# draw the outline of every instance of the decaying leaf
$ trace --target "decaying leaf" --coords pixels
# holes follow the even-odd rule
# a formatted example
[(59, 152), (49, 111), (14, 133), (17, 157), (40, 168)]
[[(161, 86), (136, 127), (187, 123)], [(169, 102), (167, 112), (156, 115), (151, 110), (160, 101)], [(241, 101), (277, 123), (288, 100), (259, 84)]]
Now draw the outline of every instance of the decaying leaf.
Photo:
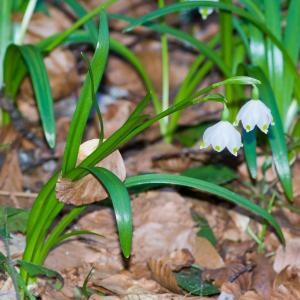
[(95, 285), (105, 288), (106, 290), (114, 293), (118, 295), (143, 294), (149, 293), (156, 293), (161, 290), (159, 286), (155, 281), (143, 278), (137, 280), (133, 279), (131, 275), (128, 271), (121, 272), (123, 273), (113, 275), (97, 282), (93, 281)]
[(216, 269), (220, 268), (224, 266), (224, 261), (215, 248), (207, 239), (199, 236), (198, 236), (196, 237), (195, 238), (195, 248), (194, 252), (195, 260), (197, 264), (204, 268), (211, 269)]
[(14, 195), (14, 193), (23, 191), (23, 178), (19, 163), (17, 149), (10, 149), (7, 153), (3, 164), (0, 173), (0, 190), (10, 193), (10, 196), (1, 196), (0, 199), (1, 205), (6, 206), (21, 207), (17, 199)]
[(248, 276), (249, 272), (253, 269), (253, 265), (246, 265), (238, 263), (231, 263), (221, 268), (213, 270), (205, 270), (202, 275), (203, 280), (207, 281), (211, 281), (217, 286), (222, 286), (226, 283), (230, 282), (231, 283), (235, 282), (239, 285), (240, 289), (244, 290), (248, 290), (251, 284), (251, 278), (252, 277)]
[(266, 255), (258, 254), (253, 254), (250, 258), (253, 263), (256, 267), (254, 268), (252, 278), (252, 289), (254, 290), (261, 296), (265, 299), (269, 299), (271, 294), (272, 284), (274, 279), (275, 273), (273, 270), (272, 265), (270, 259), (265, 256)]
[(283, 299), (288, 300), (296, 300), (300, 299), (300, 280), (299, 271), (298, 269), (290, 268), (287, 267), (281, 271), (275, 278), (271, 295), (271, 300), (279, 300)]
[(174, 275), (173, 271), (178, 271), (184, 267), (191, 266), (194, 261), (192, 254), (186, 249), (175, 251), (170, 254), (170, 255), (162, 257), (158, 259), (152, 258), (149, 260), (148, 265), (151, 271), (153, 278), (164, 287), (173, 292), (181, 294), (183, 293), (183, 290), (178, 286), (175, 275)]
[(280, 246), (277, 250), (273, 267), (275, 271), (275, 272), (279, 273), (280, 272), (288, 266), (296, 268), (300, 270), (300, 238), (295, 238), (288, 241), (286, 247)]
[[(56, 186), (56, 195), (59, 201), (69, 204), (77, 205), (77, 206), (91, 203), (105, 199), (108, 195), (104, 188), (99, 181), (90, 174), (82, 178), (77, 181), (72, 181), (68, 179), (62, 178), (59, 179)], [(126, 177), (126, 170), (122, 156), (118, 150), (117, 150), (111, 154), (101, 161), (96, 166), (105, 168), (111, 171), (123, 181)], [(80, 147), (77, 161), (77, 165), (96, 149), (99, 143), (99, 139), (93, 139), (83, 143)]]
[(256, 293), (256, 292), (253, 291), (249, 291), (247, 292), (240, 297), (239, 300), (265, 300), (265, 298), (264, 298)]

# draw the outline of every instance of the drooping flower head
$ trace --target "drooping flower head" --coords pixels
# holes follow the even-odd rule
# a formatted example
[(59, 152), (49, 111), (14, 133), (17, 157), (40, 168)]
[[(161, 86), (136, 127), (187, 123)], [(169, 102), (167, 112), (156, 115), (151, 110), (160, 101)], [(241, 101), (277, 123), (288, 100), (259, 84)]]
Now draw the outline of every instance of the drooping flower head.
[(260, 130), (266, 134), (268, 133), (268, 129), (271, 124), (273, 124), (273, 118), (271, 112), (271, 111), (262, 101), (258, 100), (250, 100), (242, 106), (238, 113), (236, 118), (235, 125), (236, 125), (241, 121), (242, 124), (244, 129), (248, 132), (252, 130), (257, 126)]
[(211, 145), (216, 152), (220, 152), (226, 148), (234, 155), (237, 156), (238, 150), (242, 147), (241, 136), (238, 130), (237, 131), (230, 122), (226, 121), (220, 121), (212, 126), (206, 129), (203, 135), (203, 140), (200, 145), (200, 148), (203, 149), (208, 147)]
[[(206, 20), (208, 16), (212, 14), (214, 10), (213, 8), (207, 7), (199, 7), (199, 9), (198, 9), (201, 16), (203, 20)], [(218, 0), (205, 0), (207, 1), (211, 1), (218, 2)], [(199, 1), (197, 0), (188, 0), (191, 1)]]

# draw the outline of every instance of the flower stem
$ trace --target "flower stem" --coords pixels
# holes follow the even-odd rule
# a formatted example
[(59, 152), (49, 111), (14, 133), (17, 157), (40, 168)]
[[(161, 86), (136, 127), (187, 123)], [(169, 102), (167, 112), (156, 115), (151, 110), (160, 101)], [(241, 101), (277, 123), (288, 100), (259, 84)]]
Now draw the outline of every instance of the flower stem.
[[(267, 230), (267, 223), (264, 223), (262, 226), (261, 232), (260, 232), (258, 237), (260, 242), (259, 241), (258, 248), (258, 252), (263, 253), (265, 249), (265, 241)], [(274, 203), (276, 198), (276, 194), (274, 192), (272, 196), (272, 197), (268, 204), (267, 211), (271, 214)]]
[(15, 41), (16, 44), (22, 44), (24, 40), (25, 34), (27, 30), (30, 20), (33, 14), (34, 10), (36, 6), (37, 0), (30, 0), (26, 8), (25, 14), (24, 14), (22, 22), (20, 28), (16, 34)]
[[(162, 111), (166, 110), (169, 106), (169, 68), (168, 47), (168, 42), (167, 35), (162, 33), (161, 38), (161, 45), (162, 67)], [(161, 125), (161, 131), (163, 135), (166, 135), (167, 127), (169, 118), (167, 117), (166, 117), (162, 120)], [(163, 8), (165, 5), (164, 0), (158, 0), (158, 2), (159, 8)], [(164, 23), (164, 19), (162, 19), (161, 22)]]

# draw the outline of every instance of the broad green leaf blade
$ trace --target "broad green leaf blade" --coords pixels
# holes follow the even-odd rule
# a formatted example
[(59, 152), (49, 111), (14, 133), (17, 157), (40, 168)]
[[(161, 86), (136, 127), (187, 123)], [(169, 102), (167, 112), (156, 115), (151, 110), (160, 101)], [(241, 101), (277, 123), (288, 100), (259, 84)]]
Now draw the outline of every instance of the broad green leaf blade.
[(205, 238), (214, 246), (216, 246), (217, 242), (217, 240), (212, 229), (209, 224), (206, 218), (203, 216), (194, 211), (192, 211), (192, 217), (194, 221), (197, 225), (198, 229), (197, 236), (200, 236)]
[[(271, 84), (274, 94), (277, 99), (277, 104), (283, 123), (285, 118), (287, 108), (284, 103), (284, 106), (279, 98), (282, 90), (282, 83), (284, 67), (284, 63), (281, 51), (274, 44), (270, 39), (267, 39), (266, 44), (266, 52), (268, 64), (268, 72), (265, 72), (265, 74), (268, 78)], [(281, 41), (281, 0), (264, 0), (265, 13), (266, 17), (266, 24), (271, 32), (275, 35), (277, 39)]]
[(5, 55), (6, 50), (11, 40), (11, 4), (11, 0), (1, 0), (0, 3), (0, 90), (3, 86), (3, 72), (4, 74), (3, 66), (3, 62)]
[(44, 276), (49, 278), (53, 278), (59, 281), (60, 285), (59, 286), (60, 289), (64, 284), (64, 280), (62, 276), (57, 272), (43, 266), (32, 263), (22, 260), (18, 260), (17, 263), (28, 272), (29, 275), (34, 278), (35, 277)]
[[(299, 55), (300, 45), (300, 28), (299, 24), (300, 16), (300, 0), (292, 0), (289, 7), (286, 28), (284, 34), (283, 41), (286, 48), (293, 62), (297, 65)], [(295, 84), (295, 75), (291, 72), (286, 63), (284, 66), (284, 75), (280, 84), (281, 92), (280, 96), (278, 100), (282, 102), (281, 104), (286, 111), (291, 104), (292, 100), (293, 89)], [(289, 130), (287, 126), (284, 127), (285, 131)], [(299, 98), (298, 101), (299, 104)]]
[(189, 293), (189, 294), (193, 295), (202, 296), (200, 297), (214, 295), (219, 293), (219, 289), (217, 287), (210, 283), (206, 282), (201, 279), (201, 276), (203, 271), (198, 268), (192, 267), (190, 268), (186, 268), (179, 272), (174, 272), (178, 285)]
[(288, 154), (286, 142), (281, 119), (278, 110), (273, 92), (269, 82), (259, 67), (247, 66), (248, 74), (251, 76), (258, 78), (262, 83), (259, 87), (258, 86), (261, 100), (270, 108), (275, 122), (275, 126), (270, 126), (268, 137), (272, 149), (272, 153), (275, 166), (280, 180), (286, 195), (290, 201), (293, 197), (292, 181), (291, 174), (289, 165)]
[(169, 174), (147, 174), (127, 178), (125, 182), (126, 187), (130, 189), (141, 186), (146, 185), (160, 184), (169, 185), (175, 185), (193, 188), (218, 196), (246, 209), (263, 218), (275, 229), (283, 244), (285, 244), (285, 240), (283, 234), (279, 225), (275, 219), (267, 211), (243, 197), (227, 189), (211, 183), (201, 180), (184, 176)]
[[(9, 232), (18, 232), (25, 233), (28, 219), (29, 218), (30, 210), (11, 207), (0, 207), (0, 216), (4, 214), (5, 212), (7, 215), (7, 225), (6, 223)], [(0, 227), (1, 225), (1, 216), (0, 218)]]
[[(65, 238), (67, 238), (68, 234), (65, 236), (62, 234), (66, 228), (70, 226), (70, 225), (86, 208), (86, 206), (79, 206), (81, 207), (76, 207), (74, 208), (67, 214), (63, 217), (51, 232), (48, 237), (46, 241), (40, 246), (40, 251), (36, 251), (35, 256), (35, 262), (39, 264), (43, 263), (49, 251)], [(47, 227), (46, 224), (43, 226)]]
[(250, 174), (253, 179), (256, 179), (257, 173), (257, 164), (256, 145), (257, 145), (256, 140), (256, 130), (255, 127), (252, 131), (248, 132), (246, 132), (243, 128), (242, 137), (244, 152), (248, 168)]
[[(65, 148), (62, 165), (62, 176), (65, 176), (67, 172), (74, 168), (76, 164), (79, 148), (86, 125), (91, 108), (93, 104), (91, 89), (91, 80), (89, 76), (87, 76), (84, 82), (71, 124)], [(100, 26), (98, 38), (98, 45), (96, 48), (91, 64), (91, 69), (94, 75), (95, 90), (95, 94), (103, 76), (106, 65), (109, 49), (109, 37), (107, 16), (105, 12), (100, 12)]]
[(43, 128), (46, 140), (51, 148), (55, 148), (56, 130), (56, 125), (54, 115), (53, 102), (49, 80), (46, 68), (43, 59), (42, 55), (39, 49), (32, 45), (27, 45), (23, 46), (11, 46), (13, 47), (17, 47), (21, 54), (23, 58), (28, 69), (33, 87), (34, 88), (35, 96)]
[(221, 185), (229, 182), (237, 178), (236, 172), (230, 168), (224, 165), (219, 164), (215, 164), (213, 165), (208, 165), (190, 168), (182, 172), (181, 175), (194, 178), (203, 180), (216, 184)]
[(108, 170), (103, 168), (95, 167), (87, 168), (103, 185), (107, 191), (111, 200), (112, 200), (113, 205), (117, 223), (121, 248), (124, 255), (127, 259), (130, 256), (132, 240), (132, 213), (131, 208), (130, 197), (126, 188), (123, 182), (114, 174)]
[[(60, 1), (67, 3), (80, 18), (84, 17), (87, 14), (85, 10), (79, 2), (75, 0), (66, 0), (64, 1)], [(97, 41), (98, 34), (97, 29), (95, 22), (91, 19), (85, 23), (85, 27), (91, 39), (95, 44)]]

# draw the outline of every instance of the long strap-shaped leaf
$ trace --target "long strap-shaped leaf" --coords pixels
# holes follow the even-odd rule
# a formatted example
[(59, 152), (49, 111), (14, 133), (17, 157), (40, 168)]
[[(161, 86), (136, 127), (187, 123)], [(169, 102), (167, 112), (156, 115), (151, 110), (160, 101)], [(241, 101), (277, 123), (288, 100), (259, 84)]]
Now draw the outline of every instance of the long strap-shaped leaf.
[(0, 89), (2, 88), (3, 82), (3, 60), (5, 55), (6, 49), (7, 48), (11, 38), (11, 20), (10, 22), (11, 14), (11, 0), (1, 0), (0, 3)]
[(132, 214), (129, 194), (123, 182), (113, 173), (106, 169), (98, 167), (91, 167), (87, 169), (103, 184), (103, 185), (107, 191), (111, 200), (112, 200), (113, 205), (117, 223), (121, 248), (124, 255), (127, 259), (130, 256), (132, 239)]
[[(93, 96), (91, 92), (91, 81), (90, 77), (86, 77), (80, 95), (72, 121), (67, 139), (63, 160), (62, 165), (62, 176), (75, 167), (79, 148), (90, 111), (93, 104), (92, 98)], [(102, 78), (106, 65), (109, 49), (109, 39), (108, 22), (106, 13), (103, 10), (100, 14), (100, 27), (97, 46), (95, 53), (91, 62), (91, 70), (94, 76), (94, 81), (95, 93)]]
[(265, 210), (259, 206), (253, 203), (241, 196), (227, 189), (211, 183), (202, 180), (184, 176), (169, 174), (171, 175), (161, 174), (147, 174), (127, 178), (125, 182), (126, 187), (130, 189), (142, 186), (149, 185), (150, 187), (157, 184), (174, 185), (183, 186), (197, 189), (201, 191), (216, 195), (225, 199), (252, 212), (257, 215), (265, 219), (276, 231), (282, 242), (285, 243), (284, 237), (280, 227), (276, 220)]
[(284, 132), (281, 120), (273, 92), (269, 82), (264, 74), (260, 68), (254, 66), (246, 67), (249, 76), (252, 76), (260, 80), (262, 84), (258, 86), (261, 100), (271, 109), (275, 124), (275, 126), (271, 126), (269, 132), (268, 136), (272, 150), (274, 163), (279, 177), (282, 185), (287, 196), (289, 200), (292, 200), (293, 196), (291, 173), (289, 165), (288, 155)]
[(30, 45), (19, 46), (11, 44), (7, 50), (5, 61), (5, 81), (13, 81), (16, 79), (12, 76), (17, 73), (18, 66), (13, 62), (21, 55), (30, 75), (41, 120), (46, 140), (52, 149), (55, 145), (56, 127), (54, 115), (52, 95), (47, 72), (43, 59), (43, 57), (40, 51), (36, 46)]

